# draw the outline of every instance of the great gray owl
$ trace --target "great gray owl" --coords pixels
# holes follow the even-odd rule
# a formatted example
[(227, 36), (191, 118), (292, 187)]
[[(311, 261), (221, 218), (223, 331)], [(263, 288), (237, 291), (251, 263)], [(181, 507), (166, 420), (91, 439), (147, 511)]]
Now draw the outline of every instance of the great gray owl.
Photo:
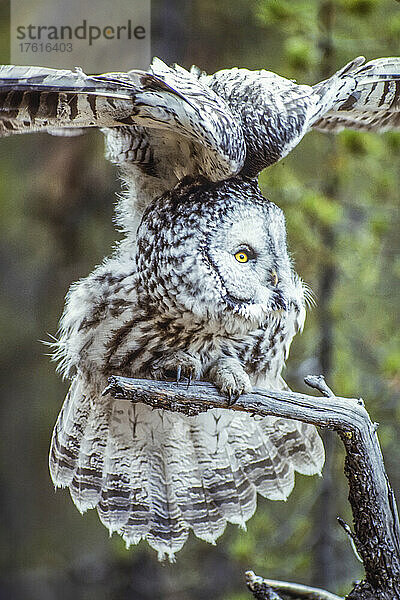
[(50, 456), (51, 473), (56, 486), (68, 486), (80, 511), (95, 507), (110, 531), (119, 531), (129, 545), (145, 537), (161, 556), (172, 556), (183, 544), (190, 528), (200, 537), (212, 542), (221, 534), (227, 521), (244, 524), (256, 508), (256, 491), (272, 499), (285, 499), (293, 487), (294, 471), (310, 474), (321, 471), (324, 449), (313, 427), (280, 418), (257, 419), (222, 409), (194, 418), (150, 409), (144, 405), (133, 406), (101, 396), (109, 374), (163, 377), (172, 373), (213, 381), (223, 392), (234, 397), (254, 385), (282, 388), (281, 372), (292, 337), (302, 325), (305, 316), (303, 286), (293, 272), (287, 254), (284, 222), (281, 211), (262, 197), (253, 178), (264, 168), (287, 154), (311, 127), (334, 132), (346, 127), (380, 131), (399, 127), (400, 58), (379, 59), (363, 65), (364, 59), (358, 57), (326, 81), (312, 87), (299, 85), (266, 71), (228, 70), (209, 76), (194, 68), (190, 73), (177, 66), (170, 68), (155, 58), (148, 73), (136, 71), (95, 76), (37, 67), (0, 67), (0, 135), (42, 130), (68, 134), (97, 126), (105, 133), (108, 157), (121, 166), (128, 189), (118, 206), (119, 222), (127, 235), (115, 254), (69, 292), (56, 351), (64, 373), (73, 380), (55, 429)]
[(87, 278), (72, 286), (63, 317), (58, 352), (64, 373), (73, 381), (55, 429), (50, 455), (50, 469), (55, 486), (69, 486), (74, 502), (81, 511), (96, 507), (103, 522), (111, 531), (119, 531), (129, 546), (145, 537), (161, 556), (171, 557), (183, 546), (191, 527), (197, 536), (212, 543), (223, 531), (227, 521), (244, 525), (256, 508), (256, 492), (272, 499), (286, 499), (294, 486), (294, 470), (306, 474), (320, 473), (324, 458), (323, 445), (313, 426), (273, 417), (257, 419), (249, 415), (220, 409), (193, 418), (101, 396), (111, 374), (156, 378), (183, 376), (211, 380), (223, 393), (234, 396), (250, 390), (252, 385), (282, 389), (281, 371), (293, 336), (302, 327), (305, 315), (303, 285), (293, 270), (287, 251), (284, 218), (281, 209), (262, 197), (256, 182), (236, 178), (221, 182), (183, 182), (150, 204), (137, 231), (137, 245), (128, 237), (113, 257), (107, 260)]

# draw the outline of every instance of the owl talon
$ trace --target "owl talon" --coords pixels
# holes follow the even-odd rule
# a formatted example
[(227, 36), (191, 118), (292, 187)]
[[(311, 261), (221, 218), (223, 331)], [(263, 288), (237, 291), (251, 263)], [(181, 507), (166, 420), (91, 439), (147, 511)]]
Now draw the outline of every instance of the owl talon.
[(215, 384), (222, 394), (228, 395), (227, 402), (228, 406), (232, 406), (237, 401), (241, 394), (249, 392), (252, 388), (249, 377), (237, 360), (233, 358), (226, 358), (218, 361), (209, 369), (208, 376), (209, 381)]
[(230, 387), (227, 391), (228, 395), (228, 399), (227, 404), (229, 407), (234, 405), (236, 403), (240, 396), (242, 392), (237, 391), (233, 391)]
[(231, 406), (235, 403), (236, 399), (232, 392), (232, 389), (230, 388), (228, 388), (227, 392), (228, 394), (227, 406)]
[(178, 383), (185, 377), (187, 380), (187, 386), (188, 388), (192, 381), (200, 376), (201, 368), (201, 364), (199, 360), (191, 355), (182, 351), (177, 351), (154, 361), (148, 375), (154, 379), (162, 380), (171, 377)]

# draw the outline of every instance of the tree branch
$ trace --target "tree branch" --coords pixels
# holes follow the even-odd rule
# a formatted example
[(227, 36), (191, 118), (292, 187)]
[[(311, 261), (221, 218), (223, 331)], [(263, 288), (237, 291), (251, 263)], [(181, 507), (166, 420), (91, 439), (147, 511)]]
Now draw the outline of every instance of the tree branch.
[(354, 527), (353, 539), (366, 571), (366, 579), (357, 584), (348, 596), (348, 600), (392, 600), (400, 597), (400, 527), (395, 499), (386, 474), (378, 439), (376, 434), (377, 424), (372, 423), (361, 399), (351, 399), (334, 396), (322, 377), (309, 377), (305, 381), (324, 395), (319, 397), (286, 391), (257, 390), (242, 396), (231, 406), (227, 406), (227, 399), (220, 395), (213, 385), (197, 381), (189, 386), (177, 383), (115, 377), (109, 378), (109, 385), (103, 393), (111, 393), (115, 398), (135, 402), (144, 402), (152, 407), (182, 413), (188, 416), (194, 416), (214, 408), (228, 408), (235, 411), (242, 411), (261, 416), (276, 416), (305, 422), (337, 431), (344, 444), (346, 452), (345, 473), (349, 483), (349, 500), (353, 511)]
[(344, 599), (331, 593), (320, 589), (298, 584), (273, 580), (265, 579), (258, 576), (251, 570), (246, 573), (246, 584), (257, 600), (282, 600), (278, 592), (285, 594), (285, 597), (296, 600), (342, 600)]

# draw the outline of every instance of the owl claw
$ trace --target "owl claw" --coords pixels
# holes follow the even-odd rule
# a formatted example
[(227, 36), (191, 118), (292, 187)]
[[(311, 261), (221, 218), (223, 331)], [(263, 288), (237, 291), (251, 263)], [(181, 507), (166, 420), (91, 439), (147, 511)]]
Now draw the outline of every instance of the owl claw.
[(177, 351), (177, 352), (163, 356), (162, 358), (158, 359), (153, 363), (148, 375), (154, 379), (162, 380), (171, 377), (178, 383), (184, 378), (187, 379), (187, 388), (193, 380), (199, 377), (201, 370), (201, 364), (199, 360), (193, 356), (182, 351)]
[(232, 406), (236, 403), (240, 396), (243, 391), (244, 390), (239, 391), (235, 390), (237, 391), (232, 390), (232, 388), (229, 388), (227, 391), (228, 397), (227, 404), (228, 406)]
[(229, 406), (233, 405), (235, 401), (235, 397), (233, 397), (232, 393), (232, 389), (230, 388), (228, 388), (227, 393), (228, 393), (228, 397), (227, 404)]
[(241, 391), (236, 393), (233, 398), (233, 404), (236, 403), (240, 396), (244, 390)]
[(239, 362), (232, 358), (225, 358), (215, 362), (215, 363), (210, 369), (208, 375), (211, 382), (215, 384), (222, 394), (227, 395), (227, 405), (232, 406), (237, 401), (241, 394), (249, 392), (252, 388), (249, 377)]

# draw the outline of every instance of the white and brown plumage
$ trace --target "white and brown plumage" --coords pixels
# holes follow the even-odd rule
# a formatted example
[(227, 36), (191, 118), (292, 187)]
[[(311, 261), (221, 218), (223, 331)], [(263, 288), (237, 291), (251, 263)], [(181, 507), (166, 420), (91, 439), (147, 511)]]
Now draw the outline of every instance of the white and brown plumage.
[(243, 525), (255, 510), (257, 492), (271, 499), (286, 499), (293, 487), (295, 470), (308, 475), (321, 472), (325, 452), (314, 426), (276, 418), (258, 419), (227, 410), (215, 410), (194, 418), (101, 396), (111, 374), (151, 378), (182, 377), (210, 380), (228, 397), (250, 390), (252, 385), (280, 389), (284, 384), (280, 374), (293, 337), (303, 323), (305, 313), (302, 283), (293, 272), (287, 251), (283, 212), (261, 196), (256, 183), (234, 178), (221, 182), (184, 182), (154, 201), (147, 209), (137, 232), (137, 244), (128, 238), (113, 256), (70, 290), (63, 318), (57, 356), (72, 384), (55, 429), (50, 455), (50, 470), (56, 486), (69, 486), (75, 504), (82, 511), (96, 507), (103, 522), (111, 531), (118, 531), (129, 545), (145, 538), (160, 554), (171, 558), (183, 545), (191, 528), (199, 538), (212, 542), (224, 531), (227, 521)]
[(128, 200), (120, 203), (120, 214), (124, 227), (131, 230), (137, 226), (144, 209), (153, 198), (172, 188), (186, 176), (203, 176), (212, 181), (218, 181), (233, 176), (254, 177), (263, 169), (287, 155), (310, 129), (315, 128), (321, 131), (337, 132), (346, 127), (362, 131), (384, 131), (400, 128), (400, 58), (381, 58), (365, 63), (364, 57), (358, 57), (328, 79), (313, 86), (300, 85), (265, 70), (227, 69), (209, 76), (195, 68), (189, 72), (179, 66), (169, 67), (158, 59), (154, 60), (148, 72), (134, 71), (93, 76), (86, 75), (80, 70), (72, 71), (33, 67), (0, 66), (0, 135), (46, 130), (67, 135), (91, 127), (101, 128), (106, 137), (106, 155), (123, 169), (128, 185)]
[[(191, 73), (155, 60), (149, 72), (116, 73), (90, 77), (78, 72), (22, 67), (3, 67), (0, 71), (0, 130), (3, 135), (40, 130), (64, 131), (98, 127), (105, 133), (108, 157), (122, 167), (128, 189), (119, 206), (119, 218), (127, 236), (113, 256), (70, 290), (61, 326), (57, 354), (64, 372), (73, 381), (56, 426), (51, 447), (50, 467), (55, 486), (68, 486), (80, 511), (95, 507), (109, 531), (119, 531), (129, 545), (145, 538), (161, 555), (171, 557), (184, 544), (190, 528), (201, 538), (214, 542), (229, 521), (243, 525), (255, 510), (256, 492), (273, 499), (285, 499), (293, 487), (295, 470), (308, 474), (319, 472), (323, 463), (323, 447), (313, 427), (272, 417), (260, 420), (222, 410), (194, 418), (124, 404), (100, 396), (109, 374), (160, 377), (173, 373), (204, 378), (214, 382), (225, 393), (234, 395), (249, 390), (251, 385), (282, 387), (281, 371), (292, 339), (304, 321), (304, 288), (293, 271), (287, 254), (284, 221), (280, 209), (263, 199), (254, 180), (259, 171), (286, 155), (312, 126), (333, 132), (347, 126), (363, 130), (399, 128), (400, 60), (395, 58), (364, 62), (357, 58), (328, 80), (312, 87), (300, 86), (267, 71), (227, 70), (209, 76), (193, 69)], [(246, 254), (245, 265), (234, 257)]]

